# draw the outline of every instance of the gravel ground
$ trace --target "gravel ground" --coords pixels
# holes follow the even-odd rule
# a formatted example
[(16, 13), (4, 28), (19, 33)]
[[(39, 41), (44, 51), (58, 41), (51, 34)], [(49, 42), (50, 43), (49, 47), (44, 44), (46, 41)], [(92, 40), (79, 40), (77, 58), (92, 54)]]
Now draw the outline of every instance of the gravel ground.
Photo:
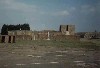
[(76, 48), (60, 47), (46, 46), (42, 46), (34, 45), (36, 46), (30, 45), (28, 46), (9, 46), (11, 47), (7, 46), (0, 46), (0, 68), (100, 68), (100, 53), (99, 49), (98, 51), (93, 49), (88, 50), (83, 48)]

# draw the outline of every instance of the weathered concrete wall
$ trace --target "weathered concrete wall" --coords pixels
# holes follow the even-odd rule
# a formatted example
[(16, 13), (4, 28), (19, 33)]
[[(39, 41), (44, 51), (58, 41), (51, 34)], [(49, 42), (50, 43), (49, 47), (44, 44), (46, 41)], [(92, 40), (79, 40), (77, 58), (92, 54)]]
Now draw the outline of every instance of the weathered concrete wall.
[[(46, 40), (48, 37), (48, 33), (45, 31), (35, 31), (32, 37), (33, 40)], [(34, 37), (35, 37), (35, 38), (34, 39)]]
[(76, 41), (80, 39), (78, 36), (70, 35), (56, 35), (58, 36), (54, 36), (50, 39), (57, 40), (72, 40)]
[(15, 43), (16, 39), (15, 41), (16, 37), (12, 35), (0, 35), (0, 42), (3, 43)]
[(60, 27), (60, 31), (44, 30), (45, 31), (36, 31), (32, 32), (34, 31), (24, 30), (20, 30), (12, 31), (8, 31), (8, 35), (15, 35), (16, 36), (16, 40), (47, 40), (48, 38), (48, 31), (49, 33), (49, 39), (53, 40), (54, 39), (59, 39), (57, 40), (61, 39), (65, 39), (66, 35), (71, 35), (71, 37), (69, 36), (67, 36), (71, 38), (72, 37), (73, 38), (72, 34), (73, 36), (75, 33), (75, 25), (61, 25)]
[(75, 35), (75, 25), (60, 25), (60, 29), (59, 27), (60, 33), (61, 31), (63, 35)]
[(32, 40), (32, 36), (26, 35), (16, 35), (16, 40)]
[[(50, 34), (49, 39), (52, 40), (79, 40), (79, 37), (74, 35), (63, 35), (61, 32), (57, 31), (50, 31), (49, 34)], [(43, 32), (42, 31), (38, 32), (34, 33), (34, 34), (33, 38), (35, 35), (35, 40), (47, 40), (48, 38), (48, 30), (47, 32)]]
[(32, 40), (33, 32), (34, 31), (26, 30), (17, 30), (13, 31), (8, 31), (8, 35), (15, 35), (16, 36), (16, 40)]
[(68, 30), (70, 34), (70, 35), (74, 35), (75, 33), (75, 25), (68, 25)]
[(60, 32), (62, 32), (62, 34), (65, 34), (67, 30), (67, 25), (60, 25), (60, 29), (59, 27)]
[(33, 32), (29, 30), (16, 30), (14, 31), (8, 31), (8, 35), (30, 35), (31, 36)]

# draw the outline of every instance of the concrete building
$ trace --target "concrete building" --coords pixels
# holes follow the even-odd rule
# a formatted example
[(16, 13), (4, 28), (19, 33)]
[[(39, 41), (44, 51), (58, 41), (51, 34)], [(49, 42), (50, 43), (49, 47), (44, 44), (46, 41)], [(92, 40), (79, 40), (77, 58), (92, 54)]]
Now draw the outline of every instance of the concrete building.
[(68, 35), (75, 35), (75, 25), (60, 25), (59, 31), (63, 33), (61, 34)]

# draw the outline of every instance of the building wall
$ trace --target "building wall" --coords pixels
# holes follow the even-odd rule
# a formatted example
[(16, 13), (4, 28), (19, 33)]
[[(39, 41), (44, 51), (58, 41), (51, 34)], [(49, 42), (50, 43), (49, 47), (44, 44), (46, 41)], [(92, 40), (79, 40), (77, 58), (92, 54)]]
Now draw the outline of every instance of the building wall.
[(33, 32), (34, 31), (26, 30), (16, 30), (12, 31), (8, 31), (8, 35), (15, 35), (16, 36), (16, 40), (32, 40)]
[(70, 34), (70, 35), (74, 35), (75, 33), (75, 25), (68, 25), (68, 30)]
[(12, 31), (8, 31), (8, 35), (32, 35), (33, 32), (29, 30), (16, 30)]
[[(79, 37), (74, 35), (65, 35), (61, 33), (63, 32), (55, 31), (51, 31), (44, 32), (42, 31), (38, 32), (40, 31), (36, 32), (35, 33), (33, 37), (33, 40), (44, 40), (48, 40), (48, 32), (49, 32), (49, 39), (52, 40), (79, 40)], [(35, 36), (35, 39), (34, 38)]]
[(62, 32), (62, 34), (67, 35), (75, 35), (75, 25), (60, 25), (60, 32)]
[[(52, 40), (55, 39), (60, 40), (61, 39), (65, 39), (65, 37), (71, 37), (69, 38), (74, 37), (72, 35), (74, 35), (75, 31), (75, 25), (61, 25), (60, 27), (60, 31), (44, 30), (45, 31), (37, 31), (23, 30), (9, 31), (8, 30), (8, 35), (15, 35), (16, 36), (16, 40), (47, 40), (48, 38), (48, 31), (50, 35), (49, 34), (49, 38)], [(71, 35), (72, 36), (65, 36), (67, 35)]]
[(67, 27), (66, 29), (67, 25), (60, 25), (60, 32), (62, 32), (62, 34), (65, 34), (67, 29)]
[(16, 39), (17, 38), (13, 35), (0, 35), (0, 42), (3, 43), (15, 43)]

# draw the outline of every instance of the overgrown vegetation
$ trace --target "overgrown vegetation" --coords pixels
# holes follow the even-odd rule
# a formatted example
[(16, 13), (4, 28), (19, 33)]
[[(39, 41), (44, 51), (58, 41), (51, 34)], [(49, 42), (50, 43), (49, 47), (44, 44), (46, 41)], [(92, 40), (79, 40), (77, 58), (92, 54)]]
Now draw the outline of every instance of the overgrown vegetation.
[(8, 31), (15, 30), (21, 30), (19, 29), (24, 30), (30, 30), (30, 28), (29, 24), (25, 24), (27, 23), (23, 24), (13, 25), (8, 25), (4, 24), (2, 27), (1, 32), (2, 35), (8, 35)]

